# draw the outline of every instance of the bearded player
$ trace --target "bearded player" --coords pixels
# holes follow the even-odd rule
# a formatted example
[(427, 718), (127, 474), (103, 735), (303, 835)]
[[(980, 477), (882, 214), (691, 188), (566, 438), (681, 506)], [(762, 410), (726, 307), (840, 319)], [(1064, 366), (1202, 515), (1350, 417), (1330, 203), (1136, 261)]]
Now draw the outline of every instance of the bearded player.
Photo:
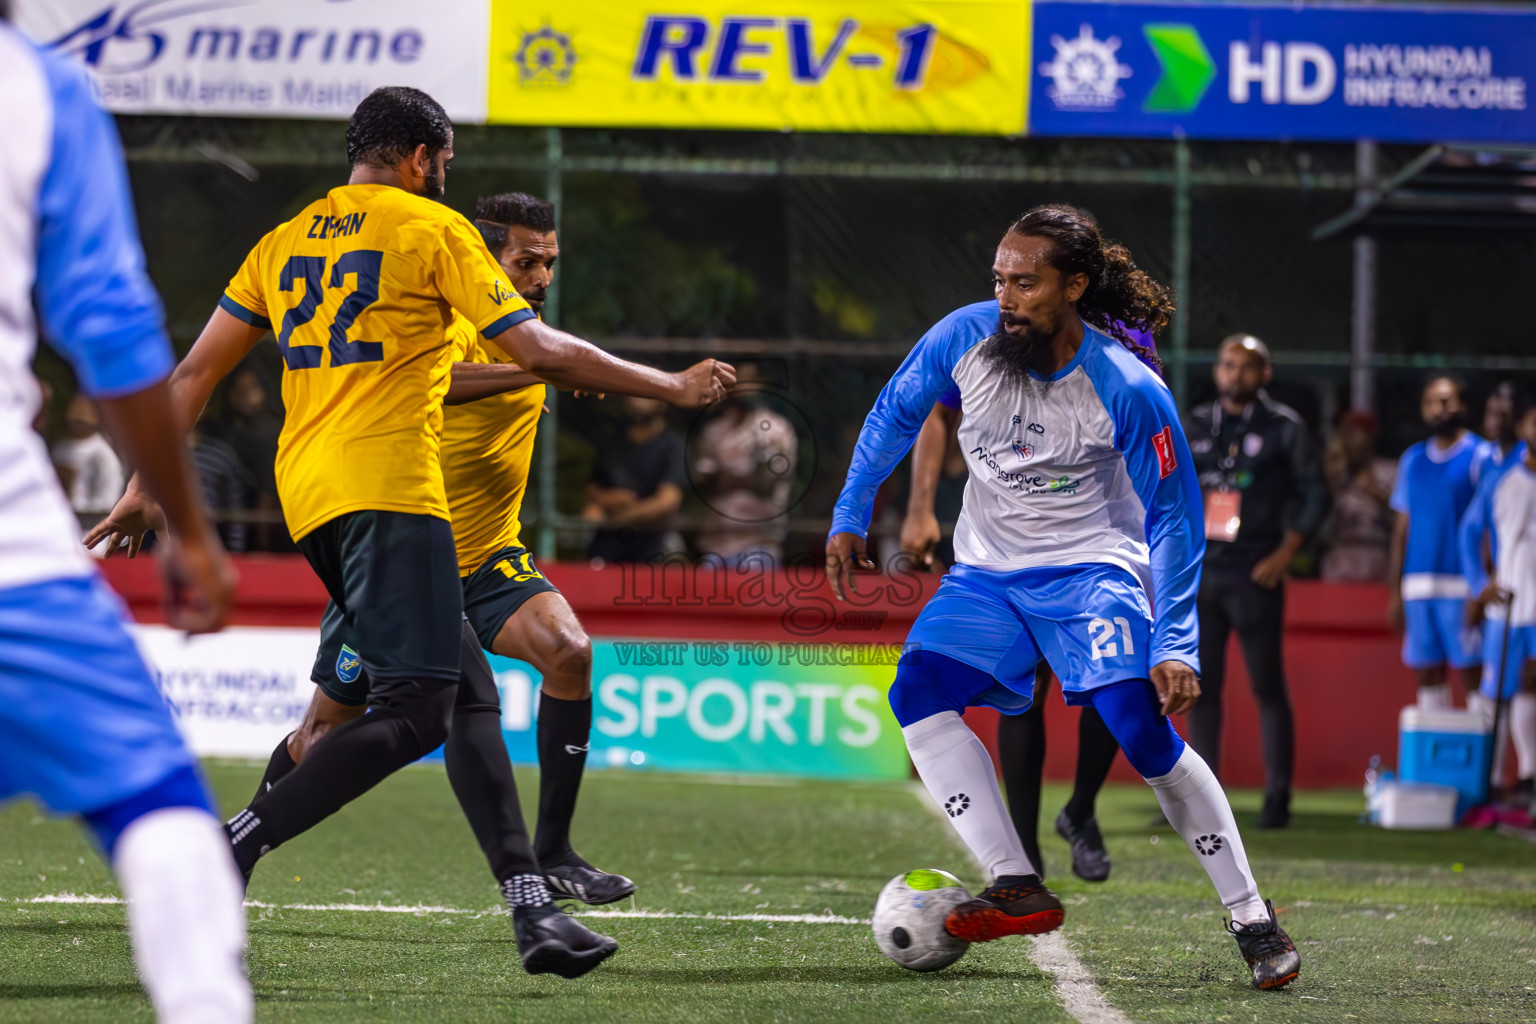
[(1177, 735), (1166, 715), (1188, 711), (1198, 696), (1198, 631), (1195, 607), (1203, 549), (1200, 495), (1173, 398), (1164, 383), (1129, 350), (1123, 326), (1156, 330), (1173, 310), (1168, 291), (1135, 266), (1127, 249), (1106, 242), (1089, 216), (1067, 205), (1031, 209), (1011, 226), (999, 245), (993, 269), (996, 301), (966, 305), (924, 335), (879, 397), (861, 432), (828, 541), (827, 572), (836, 595), (853, 586), (853, 569), (872, 568), (864, 541), (876, 489), (909, 451), (933, 403), (947, 388), (958, 387), (965, 412), (959, 435), (972, 469), (955, 535), (956, 564), (914, 623), (889, 699), (920, 777), (993, 883), (979, 897), (950, 912), (946, 930), (969, 942), (1053, 931), (1063, 923), (1062, 903), (1042, 882), (1006, 812), (991, 759), (960, 716), (971, 705), (1017, 714), (1031, 705), (1036, 664), (1045, 659), (1058, 674), (1067, 703), (1095, 708), (1216, 887), (1255, 987), (1279, 988), (1299, 975), (1299, 955), (1254, 882), (1230, 806), (1208, 765)]
[[(545, 391), (543, 382), (515, 366), (500, 350), (480, 344), (469, 331), (460, 331), (465, 360), (454, 364), (444, 410), (443, 472), (468, 620), (484, 650), (530, 664), (542, 677), (537, 726), (541, 794), (533, 849), (550, 894), (597, 905), (615, 902), (636, 891), (631, 879), (595, 868), (574, 852), (568, 837), (587, 754), (592, 714), (590, 641), (569, 603), (538, 569), (521, 541), (519, 516)], [(506, 193), (477, 200), (475, 224), (517, 291), (536, 313), (541, 311), (559, 256), (553, 204), (523, 193)], [(318, 686), (303, 722), (274, 752), (257, 795), (284, 776), (323, 735), (364, 713), (370, 681), (333, 608), (327, 615), (313, 677)]]

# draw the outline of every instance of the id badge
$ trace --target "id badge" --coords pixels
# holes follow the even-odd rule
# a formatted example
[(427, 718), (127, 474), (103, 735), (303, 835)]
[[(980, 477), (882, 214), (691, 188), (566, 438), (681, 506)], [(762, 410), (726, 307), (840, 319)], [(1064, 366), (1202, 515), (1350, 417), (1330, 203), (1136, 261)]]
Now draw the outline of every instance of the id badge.
[(1212, 489), (1204, 492), (1205, 534), (1206, 539), (1225, 542), (1234, 542), (1240, 527), (1241, 491)]

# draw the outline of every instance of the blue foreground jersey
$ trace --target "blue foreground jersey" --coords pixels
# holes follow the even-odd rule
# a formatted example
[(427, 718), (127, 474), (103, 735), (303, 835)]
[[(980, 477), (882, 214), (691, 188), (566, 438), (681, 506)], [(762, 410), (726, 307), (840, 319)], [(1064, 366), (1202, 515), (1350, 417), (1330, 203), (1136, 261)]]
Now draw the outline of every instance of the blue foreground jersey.
[(1195, 601), (1204, 546), (1199, 488), (1172, 396), (1160, 378), (1118, 342), (1088, 327), (1076, 357), (1056, 375), (1025, 383), (1005, 380), (986, 360), (982, 343), (996, 331), (999, 310), (992, 301), (958, 309), (929, 331), (917, 344), (881, 394), (862, 428), (831, 531), (866, 534), (875, 491), (906, 455), (931, 408), (949, 388), (958, 389), (965, 414), (958, 432), (971, 471), (954, 537), (957, 564), (999, 574), (1037, 568), (1098, 565), (1115, 566), (1148, 595), (1155, 617), (1148, 646), (1139, 647), (1139, 658), (1182, 661), (1198, 671), (1198, 633)]
[(1457, 550), (1457, 530), (1462, 517), (1471, 502), (1480, 469), (1488, 462), (1483, 440), (1468, 432), (1449, 448), (1442, 450), (1429, 440), (1412, 445), (1402, 456), (1389, 506), (1410, 518), (1404, 559), (1401, 592), (1403, 600), (1464, 599), (1469, 595)]
[(164, 378), (173, 363), (158, 300), (144, 272), (116, 129), (96, 104), (87, 72), (66, 58), (44, 52), (0, 20), (0, 117), (10, 133), (0, 152), (0, 798), (30, 792), (56, 811), (90, 814), (136, 797), (194, 763), (125, 627), (122, 605), (97, 577), (79, 542), (78, 530), (32, 422), (39, 404), (39, 390), (30, 370), (35, 335), (34, 298), (45, 335), (72, 364), (84, 392), (105, 399), (137, 392)]

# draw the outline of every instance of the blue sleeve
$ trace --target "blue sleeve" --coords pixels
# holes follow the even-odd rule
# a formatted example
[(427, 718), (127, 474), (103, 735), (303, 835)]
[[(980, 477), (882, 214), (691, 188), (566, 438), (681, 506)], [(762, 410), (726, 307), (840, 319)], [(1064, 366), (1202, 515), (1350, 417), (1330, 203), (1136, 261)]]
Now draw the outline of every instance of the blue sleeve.
[(1196, 602), (1205, 547), (1202, 498), (1192, 456), (1170, 391), (1149, 372), (1140, 372), (1109, 389), (1099, 388), (1101, 397), (1107, 399), (1115, 430), (1115, 445), (1122, 454), (1133, 487), (1145, 509), (1145, 534), (1149, 545), (1154, 619), (1149, 665), (1175, 659), (1199, 672), (1199, 634)]
[(937, 401), (948, 409), (959, 410), (962, 406), (960, 390), (957, 386), (951, 386), (940, 395)]
[(1413, 461), (1415, 449), (1409, 448), (1400, 458), (1392, 492), (1389, 499), (1389, 507), (1396, 512), (1407, 514), (1409, 510), (1408, 483), (1409, 471)]
[(981, 340), (967, 318), (952, 314), (922, 337), (882, 391), (861, 430), (843, 488), (835, 506), (830, 534), (845, 532), (866, 536), (876, 491), (914, 445), (916, 437), (940, 394), (956, 386), (951, 371), (970, 346)]
[(1482, 550), (1483, 536), (1490, 537), (1490, 550), (1497, 559), (1497, 535), (1493, 528), (1493, 498), (1503, 474), (1490, 462), (1478, 485), (1471, 502), (1462, 517), (1457, 529), (1457, 545), (1461, 569), (1473, 596), (1479, 595), (1488, 582)]
[(175, 362), (164, 328), (161, 304), (145, 270), (121, 148), (111, 119), (97, 104), (86, 71), (69, 58), (45, 52), (39, 55), (54, 102), (51, 159), (40, 190), (35, 299), (45, 337), (74, 366), (84, 391), (96, 397), (114, 397), (139, 391), (166, 377)]

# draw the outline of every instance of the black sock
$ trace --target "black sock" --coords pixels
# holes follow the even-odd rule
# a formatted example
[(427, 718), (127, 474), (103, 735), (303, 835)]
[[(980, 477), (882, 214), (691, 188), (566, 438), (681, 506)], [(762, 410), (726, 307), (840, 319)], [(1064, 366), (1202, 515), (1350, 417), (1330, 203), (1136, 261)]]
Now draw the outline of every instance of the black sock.
[(285, 736), (275, 748), (253, 799), (258, 799), (269, 791), (275, 783), (290, 773), (297, 765), (290, 755), (288, 748), (289, 736)]
[(992, 887), (1022, 886), (1039, 885), (1043, 883), (1040, 875), (1030, 874), (1032, 875), (1011, 875), (999, 876), (993, 880)]
[(1036, 869), (1043, 874), (1044, 870), (1038, 837), (1043, 766), (1046, 752), (1042, 701), (1038, 695), (1035, 704), (1022, 715), (999, 715), (998, 734), (998, 747), (1001, 772), (1010, 815), (1026, 854)]
[(391, 774), (428, 753), (446, 739), (448, 721), (457, 687), (453, 683), (400, 681), (383, 690), (376, 682), (371, 701), (373, 712), (338, 727), (306, 754), (305, 760), (290, 772), (284, 785), (259, 796), (228, 825), (237, 863), (246, 875), (262, 854), (314, 826)]
[(579, 860), (570, 846), (569, 832), (587, 757), (592, 719), (592, 699), (568, 700), (541, 693), (537, 729), (537, 745), (540, 768), (540, 797), (535, 847), (540, 861), (552, 864)]
[(1084, 707), (1079, 718), (1079, 744), (1073, 793), (1065, 808), (1066, 816), (1077, 826), (1095, 817), (1096, 798), (1112, 766), (1119, 749), (1117, 742), (1096, 710), (1090, 707)]
[(496, 879), (510, 900), (508, 885), (521, 876), (536, 875), (543, 884), (529, 840), (502, 731), (499, 707), (483, 705), (457, 708), (444, 753), (447, 772), (451, 786)]

